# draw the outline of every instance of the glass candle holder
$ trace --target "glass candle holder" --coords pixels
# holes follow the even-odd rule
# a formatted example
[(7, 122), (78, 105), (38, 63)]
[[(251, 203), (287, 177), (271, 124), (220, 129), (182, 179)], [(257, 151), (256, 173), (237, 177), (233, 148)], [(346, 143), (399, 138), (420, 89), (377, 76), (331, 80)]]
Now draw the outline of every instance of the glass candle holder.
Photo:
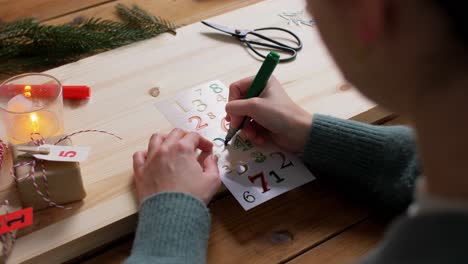
[(64, 129), (63, 120), (63, 110), (62, 87), (61, 83), (54, 77), (46, 74), (38, 73), (28, 73), (15, 76), (7, 80), (0, 85), (0, 101), (1, 117), (6, 135), (12, 144), (19, 144), (29, 142), (34, 134), (47, 138), (53, 137), (62, 134)]

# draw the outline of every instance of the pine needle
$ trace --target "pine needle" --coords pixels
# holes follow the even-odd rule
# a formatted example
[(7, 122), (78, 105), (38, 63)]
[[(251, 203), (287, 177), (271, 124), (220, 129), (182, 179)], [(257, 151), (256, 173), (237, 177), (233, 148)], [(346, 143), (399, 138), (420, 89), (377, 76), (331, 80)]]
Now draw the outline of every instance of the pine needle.
[(153, 37), (166, 32), (175, 34), (176, 25), (166, 20), (152, 15), (135, 5), (130, 7), (118, 3), (116, 7), (116, 13), (121, 21), (113, 21), (96, 18), (55, 26), (42, 24), (32, 19), (22, 19), (10, 22), (0, 23), (0, 78), (5, 78), (12, 75), (33, 70), (48, 68), (71, 62), (87, 56)]

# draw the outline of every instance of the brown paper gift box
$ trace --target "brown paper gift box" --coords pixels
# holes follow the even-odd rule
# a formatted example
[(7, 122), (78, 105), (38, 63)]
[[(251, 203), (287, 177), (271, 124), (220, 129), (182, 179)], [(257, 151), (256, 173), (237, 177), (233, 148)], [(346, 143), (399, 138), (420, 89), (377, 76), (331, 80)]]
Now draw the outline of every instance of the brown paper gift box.
[[(42, 169), (41, 162), (44, 162), (48, 185), (48, 191), (51, 201), (60, 205), (76, 201), (82, 200), (86, 195), (83, 184), (80, 170), (79, 163), (75, 162), (37, 161), (35, 168), (35, 180), (41, 193), (46, 195), (47, 191), (44, 185), (44, 180), (42, 176)], [(32, 207), (36, 210), (44, 209), (50, 206), (37, 191), (33, 183), (33, 177), (26, 177), (31, 170), (31, 166), (27, 165), (15, 168), (15, 174), (18, 180), (17, 186), (23, 207)], [(14, 164), (31, 161), (32, 157), (24, 155), (24, 153), (16, 151), (16, 146), (12, 146), (12, 152)], [(72, 144), (70, 139), (66, 139), (57, 145), (71, 146)], [(24, 146), (34, 146), (32, 142), (21, 145)]]

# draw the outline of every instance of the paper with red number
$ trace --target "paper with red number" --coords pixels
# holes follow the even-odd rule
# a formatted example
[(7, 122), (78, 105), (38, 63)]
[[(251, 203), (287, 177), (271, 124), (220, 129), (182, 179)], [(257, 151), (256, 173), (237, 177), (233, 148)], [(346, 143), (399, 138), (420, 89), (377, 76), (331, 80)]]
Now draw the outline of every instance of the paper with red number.
[(32, 225), (33, 221), (33, 209), (31, 208), (27, 208), (20, 210), (16, 211), (3, 215), (0, 216), (0, 235), (11, 231), (26, 227)]
[(283, 151), (271, 144), (263, 147), (254, 146), (252, 143), (238, 135), (231, 141), (227, 148), (223, 142), (230, 124), (223, 119), (226, 115), (225, 108), (228, 98), (228, 89), (221, 81), (212, 81), (178, 93), (171, 98), (159, 102), (155, 105), (175, 127), (197, 132), (214, 142), (214, 152), (219, 158), (218, 164), (222, 181), (246, 211), (277, 196), (315, 179), (315, 178), (299, 159), (294, 155)]
[(66, 146), (61, 146), (55, 145), (45, 144), (40, 146), (43, 148), (48, 148), (50, 152), (49, 154), (34, 154), (33, 156), (38, 159), (46, 160), (51, 161), (74, 162), (83, 162), (89, 157), (90, 147)]

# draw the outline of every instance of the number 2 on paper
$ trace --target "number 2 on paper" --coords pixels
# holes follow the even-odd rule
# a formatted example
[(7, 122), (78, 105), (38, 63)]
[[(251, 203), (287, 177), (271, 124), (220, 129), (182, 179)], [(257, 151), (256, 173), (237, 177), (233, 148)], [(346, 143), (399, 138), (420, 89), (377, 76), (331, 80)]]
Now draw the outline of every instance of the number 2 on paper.
[(291, 161), (287, 160), (285, 154), (281, 152), (274, 152), (269, 155), (273, 158), (275, 156), (280, 156), (282, 160), (282, 164), (280, 169), (283, 169), (294, 165), (293, 164)]
[(193, 120), (196, 120), (197, 122), (195, 130), (196, 128), (196, 130), (200, 130), (208, 126), (208, 123), (206, 123), (202, 124), (202, 120), (201, 117), (197, 116), (193, 116), (188, 119), (188, 120), (191, 124)]

